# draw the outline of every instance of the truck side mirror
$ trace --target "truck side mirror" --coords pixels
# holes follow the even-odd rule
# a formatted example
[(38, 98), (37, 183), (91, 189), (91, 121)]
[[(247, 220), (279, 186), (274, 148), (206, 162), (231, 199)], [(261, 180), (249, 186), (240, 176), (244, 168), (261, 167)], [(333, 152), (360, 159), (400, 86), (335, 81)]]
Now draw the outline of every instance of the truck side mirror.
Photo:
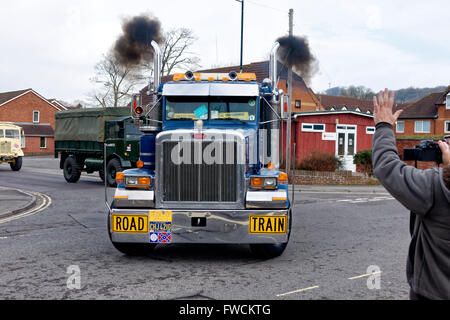
[(288, 110), (288, 101), (287, 96), (282, 93), (284, 92), (281, 92), (279, 96), (280, 104), (280, 115), (281, 119), (287, 119), (289, 113)]

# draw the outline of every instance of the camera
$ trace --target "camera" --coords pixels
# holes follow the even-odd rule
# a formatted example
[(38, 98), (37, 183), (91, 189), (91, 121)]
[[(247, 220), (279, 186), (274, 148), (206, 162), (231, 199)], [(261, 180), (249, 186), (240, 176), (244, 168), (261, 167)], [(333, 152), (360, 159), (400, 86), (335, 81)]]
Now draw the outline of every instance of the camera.
[(438, 144), (430, 140), (422, 140), (419, 145), (413, 148), (405, 148), (404, 153), (403, 160), (408, 161), (414, 161), (435, 162), (438, 164), (442, 164), (442, 152), (440, 149)]

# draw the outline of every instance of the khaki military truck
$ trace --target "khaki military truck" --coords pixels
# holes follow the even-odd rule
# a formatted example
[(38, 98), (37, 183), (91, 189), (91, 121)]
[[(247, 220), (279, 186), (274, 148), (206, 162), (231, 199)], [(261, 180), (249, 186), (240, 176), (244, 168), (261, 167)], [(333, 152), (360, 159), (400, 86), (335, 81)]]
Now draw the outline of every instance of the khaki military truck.
[(21, 142), (24, 135), (22, 127), (17, 126), (10, 122), (0, 122), (0, 164), (5, 162), (10, 164), (10, 166), (13, 171), (19, 171), (22, 166), (22, 158), (24, 154), (21, 148)]

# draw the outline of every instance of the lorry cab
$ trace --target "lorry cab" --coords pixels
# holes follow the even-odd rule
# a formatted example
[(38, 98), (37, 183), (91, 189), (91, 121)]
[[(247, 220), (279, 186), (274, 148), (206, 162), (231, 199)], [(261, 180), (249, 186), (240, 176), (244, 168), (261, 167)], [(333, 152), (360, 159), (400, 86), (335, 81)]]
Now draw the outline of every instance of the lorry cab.
[[(154, 162), (146, 165), (141, 151), (141, 160), (137, 168), (118, 173), (116, 177), (118, 183), (113, 202), (108, 205), (108, 229), (112, 243), (119, 251), (129, 254), (150, 250), (156, 245), (162, 243), (212, 243), (249, 244), (253, 252), (264, 257), (274, 257), (282, 254), (289, 240), (291, 224), (291, 206), (289, 201), (287, 174), (279, 170), (279, 127), (281, 94), (267, 81), (258, 83), (254, 74), (239, 73), (219, 74), (206, 74), (187, 72), (183, 74), (175, 74), (172, 81), (160, 85), (156, 76), (152, 106), (140, 106), (138, 97), (132, 104), (134, 109), (140, 109), (133, 114), (137, 120), (142, 122), (141, 150), (154, 154)], [(159, 57), (155, 56), (155, 70), (158, 70)], [(159, 49), (153, 44), (156, 54)]]
[(136, 164), (139, 159), (139, 154), (140, 148), (139, 143), (142, 133), (135, 124), (131, 116), (125, 116), (105, 121), (105, 134), (106, 154), (107, 164), (106, 162), (107, 174), (106, 178), (109, 186), (116, 186), (115, 179), (116, 173), (121, 171), (125, 168), (131, 168), (136, 167)]
[(24, 154), (21, 148), (22, 146), (22, 140), (24, 137), (24, 133), (21, 127), (17, 126), (10, 122), (0, 122), (0, 165), (4, 162), (9, 163), (12, 170), (15, 171), (19, 171), (22, 166), (22, 158)]

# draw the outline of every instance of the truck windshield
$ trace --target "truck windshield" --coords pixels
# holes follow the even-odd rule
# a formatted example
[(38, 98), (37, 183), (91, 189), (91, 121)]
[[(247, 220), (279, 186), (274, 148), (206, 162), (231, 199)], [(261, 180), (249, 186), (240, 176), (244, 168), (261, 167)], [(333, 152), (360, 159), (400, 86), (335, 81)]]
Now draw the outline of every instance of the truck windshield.
[(3, 129), (0, 129), (0, 138), (3, 138), (4, 137), (4, 133)]
[(5, 137), (8, 138), (14, 139), (18, 139), (20, 138), (19, 131), (20, 130), (12, 130), (6, 129), (5, 132)]
[(138, 127), (131, 123), (125, 123), (125, 139), (130, 140), (135, 140), (135, 139), (139, 140), (142, 133), (139, 129)]
[(256, 120), (257, 97), (215, 97), (211, 96), (205, 97), (200, 97), (190, 96), (188, 97), (166, 97), (166, 120), (228, 120), (251, 121)]

